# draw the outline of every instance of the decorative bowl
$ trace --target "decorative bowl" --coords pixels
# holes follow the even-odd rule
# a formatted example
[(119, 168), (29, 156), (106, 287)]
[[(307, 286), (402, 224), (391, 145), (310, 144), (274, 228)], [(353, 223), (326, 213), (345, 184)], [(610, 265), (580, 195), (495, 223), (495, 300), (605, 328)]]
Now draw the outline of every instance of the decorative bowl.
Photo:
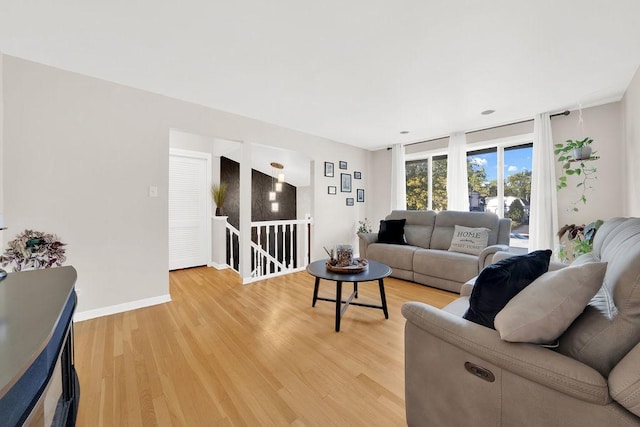
[(343, 266), (331, 265), (330, 260), (327, 260), (326, 265), (327, 270), (337, 273), (355, 274), (363, 271), (368, 268), (368, 261), (363, 258), (354, 258), (354, 264), (347, 266)]

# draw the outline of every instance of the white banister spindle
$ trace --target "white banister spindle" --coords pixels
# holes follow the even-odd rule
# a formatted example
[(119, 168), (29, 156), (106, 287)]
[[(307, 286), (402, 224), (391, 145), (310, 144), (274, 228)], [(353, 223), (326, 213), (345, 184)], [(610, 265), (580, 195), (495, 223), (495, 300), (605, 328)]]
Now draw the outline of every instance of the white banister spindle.
[(229, 248), (228, 250), (230, 263), (230, 267), (234, 269), (235, 264), (234, 263), (233, 242), (233, 235), (232, 231), (228, 228), (228, 244)]
[[(256, 253), (256, 268), (259, 273), (260, 277), (263, 273), (262, 267), (263, 263), (263, 258), (261, 254), (257, 251), (255, 251)], [(262, 247), (262, 228), (263, 227), (260, 226), (256, 227), (257, 233), (257, 242), (259, 247)]]
[(304, 239), (303, 257), (304, 261), (304, 267), (306, 267), (310, 262), (310, 249), (309, 251), (310, 243), (310, 236), (308, 230), (308, 225), (303, 226), (306, 230), (303, 231)]
[(279, 225), (274, 225), (273, 228), (273, 257), (278, 261), (280, 261), (280, 258), (278, 256), (278, 231)]
[(267, 236), (266, 245), (265, 251), (270, 254), (271, 254), (271, 227), (273, 226), (269, 225), (266, 225), (266, 232)]
[(295, 248), (294, 241), (294, 232), (295, 224), (290, 224), (288, 225), (289, 231), (289, 242), (288, 246), (289, 250), (289, 269), (293, 268), (294, 264), (294, 246)]

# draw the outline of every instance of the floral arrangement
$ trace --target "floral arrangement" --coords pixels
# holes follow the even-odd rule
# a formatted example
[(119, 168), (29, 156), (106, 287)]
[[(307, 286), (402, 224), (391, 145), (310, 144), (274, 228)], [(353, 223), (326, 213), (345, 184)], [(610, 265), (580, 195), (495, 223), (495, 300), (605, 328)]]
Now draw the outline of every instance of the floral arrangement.
[(366, 217), (363, 221), (358, 221), (359, 227), (357, 231), (357, 233), (368, 233), (372, 232), (372, 227), (370, 223)]
[(54, 266), (61, 266), (66, 259), (64, 246), (67, 244), (61, 242), (56, 235), (32, 230), (26, 230), (22, 233), (18, 234), (14, 240), (8, 242), (8, 248), (0, 258), (0, 264), (4, 267), (13, 265), (14, 271), (21, 271), (25, 269), (39, 269), (50, 268)]

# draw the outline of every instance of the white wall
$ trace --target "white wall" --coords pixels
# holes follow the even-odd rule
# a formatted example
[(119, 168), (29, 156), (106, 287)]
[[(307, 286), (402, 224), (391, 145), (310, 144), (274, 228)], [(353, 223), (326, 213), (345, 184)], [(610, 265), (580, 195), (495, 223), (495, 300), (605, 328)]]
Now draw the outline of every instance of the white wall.
[[(375, 181), (378, 172), (372, 173), (368, 162), (369, 152), (363, 150), (361, 156), (349, 156), (347, 151), (343, 150), (332, 151), (326, 151), (315, 165), (315, 195), (314, 204), (316, 211), (323, 210), (331, 213), (321, 218), (315, 218), (315, 223), (313, 240), (317, 250), (312, 251), (312, 258), (317, 259), (326, 257), (323, 246), (329, 248), (339, 244), (350, 244), (358, 248), (358, 239), (356, 233), (358, 222), (367, 216), (367, 208), (376, 197), (369, 190), (376, 187), (368, 184)], [(351, 174), (352, 180), (352, 192), (341, 192), (341, 173)], [(334, 177), (324, 177), (324, 161), (334, 163)], [(357, 203), (357, 189), (365, 189), (365, 203)], [(338, 194), (328, 195), (328, 186), (335, 186)], [(343, 170), (339, 169), (339, 161), (347, 161), (347, 169)], [(346, 206), (346, 198), (354, 198), (354, 206)], [(358, 180), (353, 178), (355, 170), (361, 172), (362, 179)], [(333, 236), (321, 234), (333, 229)]]
[[(314, 189), (313, 200), (315, 222), (312, 252), (313, 259), (323, 258), (322, 247), (355, 240), (355, 226), (366, 210), (364, 206), (346, 207), (344, 194), (326, 195), (326, 185), (339, 185), (338, 160), (348, 161), (350, 174), (356, 169), (363, 173), (362, 186), (354, 182), (353, 188), (364, 188), (368, 191), (367, 151), (269, 124), (4, 55), (2, 77), (4, 88), (4, 152), (1, 159), (4, 195), (5, 218), (10, 228), (3, 236), (4, 243), (25, 228), (56, 232), (68, 245), (68, 262), (78, 270), (79, 312), (103, 308), (168, 295), (168, 161), (170, 129), (179, 129), (192, 134), (272, 146), (305, 153), (319, 164), (326, 160), (336, 163), (337, 178), (322, 178), (322, 168), (316, 168), (314, 179), (320, 186)], [(159, 198), (148, 198), (148, 185), (158, 185)]]
[[(4, 85), (3, 72), (4, 68), (3, 66), (4, 56), (0, 51), (0, 166), (2, 166), (4, 133), (4, 102), (3, 89)], [(4, 196), (3, 185), (3, 176), (4, 174), (0, 172), (0, 213), (4, 212), (3, 205)], [(0, 230), (0, 236), (4, 235), (4, 231)]]
[[(582, 139), (588, 136), (594, 140), (592, 147), (600, 157), (597, 161), (590, 162), (597, 168), (597, 179), (592, 182), (593, 189), (586, 192), (587, 204), (581, 204), (576, 205), (579, 210), (574, 212), (572, 202), (580, 198), (581, 192), (575, 185), (579, 182), (575, 177), (568, 177), (568, 187), (558, 191), (558, 217), (559, 225), (589, 223), (597, 219), (605, 220), (617, 216), (624, 215), (623, 198), (620, 193), (624, 187), (622, 127), (621, 114), (621, 102), (616, 102), (584, 109), (582, 113), (583, 124), (579, 124), (579, 111), (572, 111), (569, 116), (558, 116), (551, 119), (554, 143), (562, 143), (569, 139)], [(560, 164), (556, 163), (556, 174), (560, 176)]]
[(637, 190), (640, 183), (640, 167), (637, 165), (640, 160), (640, 69), (638, 69), (635, 74), (623, 98), (622, 103), (623, 126), (624, 148), (621, 153), (625, 160), (624, 167), (626, 186), (620, 194), (624, 202), (624, 212), (626, 216), (631, 216), (640, 217), (640, 191)]

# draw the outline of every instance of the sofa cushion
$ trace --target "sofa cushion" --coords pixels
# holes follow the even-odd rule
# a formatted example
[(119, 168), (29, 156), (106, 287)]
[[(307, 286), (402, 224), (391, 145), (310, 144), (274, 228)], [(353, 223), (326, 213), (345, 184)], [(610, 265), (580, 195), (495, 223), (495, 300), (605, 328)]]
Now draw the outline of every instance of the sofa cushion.
[(408, 245), (399, 245), (380, 243), (373, 243), (368, 246), (367, 251), (367, 257), (368, 259), (377, 261), (387, 265), (393, 269), (395, 268), (409, 271), (413, 271), (413, 259), (414, 253), (418, 248)]
[(584, 310), (587, 304), (600, 288), (605, 274), (607, 263), (587, 263), (543, 274), (511, 299), (495, 318), (495, 327), (503, 340), (514, 342), (526, 342), (538, 344), (553, 343)]
[(404, 235), (404, 226), (407, 219), (397, 219), (395, 220), (381, 220), (378, 235), (378, 243), (399, 244), (407, 244)]
[(400, 210), (393, 210), (385, 219), (389, 220), (392, 219), (406, 219), (404, 230), (406, 242), (410, 245), (425, 248), (429, 248), (432, 234), (435, 222), (436, 215), (436, 211), (422, 211)]
[(487, 327), (495, 329), (494, 320), (498, 312), (517, 294), (537, 278), (547, 271), (552, 250), (540, 250), (524, 255), (516, 256), (504, 259), (494, 264), (489, 265), (482, 270), (476, 280), (474, 288), (470, 296), (470, 306), (464, 316), (466, 319)]
[(449, 251), (471, 254), (472, 255), (479, 255), (483, 249), (487, 247), (488, 235), (489, 229), (483, 227), (479, 228), (473, 228), (455, 225), (454, 232)]
[(441, 278), (461, 283), (465, 282), (478, 274), (478, 257), (472, 255), (454, 252), (428, 249), (417, 249), (414, 255), (413, 262), (413, 271), (423, 275)]
[(480, 212), (442, 211), (437, 214), (435, 221), (435, 225), (431, 240), (430, 249), (449, 250), (456, 225), (476, 228), (483, 227), (490, 230), (488, 238), (487, 245), (493, 245), (497, 243), (499, 218), (494, 213)]

